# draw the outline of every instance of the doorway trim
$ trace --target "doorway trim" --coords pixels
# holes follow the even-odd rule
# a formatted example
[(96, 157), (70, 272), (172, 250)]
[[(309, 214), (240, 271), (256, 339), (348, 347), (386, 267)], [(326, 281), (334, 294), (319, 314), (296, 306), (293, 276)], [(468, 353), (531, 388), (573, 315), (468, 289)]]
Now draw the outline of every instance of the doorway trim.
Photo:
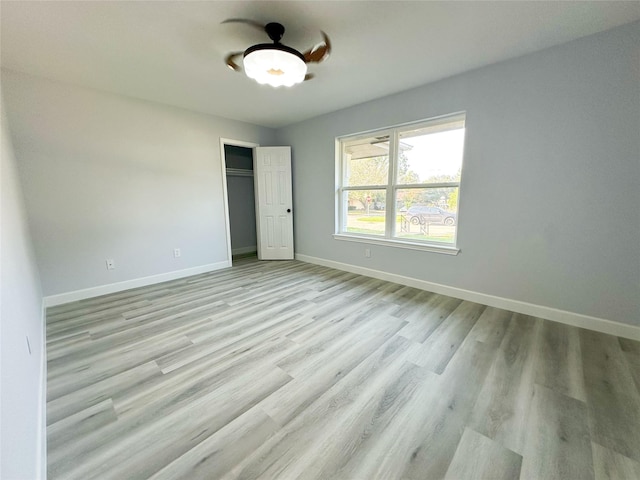
[(226, 162), (225, 145), (243, 147), (252, 149), (260, 146), (259, 144), (240, 140), (237, 140), (220, 137), (221, 160), (222, 188), (223, 186), (225, 226), (227, 249), (227, 259), (230, 266), (232, 266), (232, 253), (230, 227), (229, 207), (229, 203), (227, 187)]

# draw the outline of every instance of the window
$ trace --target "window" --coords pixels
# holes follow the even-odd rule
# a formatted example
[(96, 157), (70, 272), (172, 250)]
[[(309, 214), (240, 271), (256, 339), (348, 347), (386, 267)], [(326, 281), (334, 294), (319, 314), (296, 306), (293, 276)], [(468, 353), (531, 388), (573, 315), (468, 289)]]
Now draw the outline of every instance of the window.
[(388, 244), (457, 254), (456, 243), (458, 220), (458, 203), (462, 165), (465, 128), (465, 114), (448, 116), (361, 135), (342, 137), (337, 140), (338, 155), (337, 178), (337, 229), (335, 237), (339, 239)]

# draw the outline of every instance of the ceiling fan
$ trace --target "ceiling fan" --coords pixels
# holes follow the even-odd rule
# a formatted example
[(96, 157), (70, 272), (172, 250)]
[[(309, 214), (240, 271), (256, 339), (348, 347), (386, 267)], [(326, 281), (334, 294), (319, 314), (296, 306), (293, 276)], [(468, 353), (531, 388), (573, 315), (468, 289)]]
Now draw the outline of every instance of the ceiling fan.
[[(285, 30), (284, 26), (276, 22), (271, 22), (264, 25), (259, 22), (247, 19), (231, 18), (221, 23), (243, 23), (254, 27), (266, 33), (273, 43), (264, 43), (251, 46), (244, 51), (230, 53), (226, 56), (225, 61), (228, 67), (237, 72), (244, 70), (246, 75), (261, 84), (267, 84), (274, 87), (285, 86), (289, 87), (306, 80), (310, 80), (315, 75), (307, 73), (307, 63), (320, 63), (330, 56), (331, 48), (331, 43), (326, 33), (322, 32), (323, 42), (302, 53), (295, 49), (280, 43)], [(236, 61), (242, 55), (243, 69)]]

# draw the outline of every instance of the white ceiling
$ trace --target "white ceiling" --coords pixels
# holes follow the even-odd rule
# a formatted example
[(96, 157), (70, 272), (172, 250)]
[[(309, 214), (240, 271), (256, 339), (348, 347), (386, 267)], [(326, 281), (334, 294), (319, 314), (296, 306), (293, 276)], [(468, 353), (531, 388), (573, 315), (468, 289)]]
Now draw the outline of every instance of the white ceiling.
[[(271, 127), (282, 126), (561, 43), (640, 19), (640, 1), (628, 2), (537, 1), (531, 2), (322, 1), (140, 2), (85, 1), (55, 2), (12, 2), (3, 0), (0, 4), (1, 24), (1, 65), (6, 68), (84, 86)], [(223, 61), (225, 53), (268, 41), (266, 35), (245, 25), (220, 23), (235, 16), (265, 22), (278, 21), (287, 28), (282, 42), (303, 51), (321, 40), (320, 29), (327, 32), (333, 43), (334, 51), (326, 63), (309, 65), (316, 78), (290, 89), (261, 86), (226, 67)]]

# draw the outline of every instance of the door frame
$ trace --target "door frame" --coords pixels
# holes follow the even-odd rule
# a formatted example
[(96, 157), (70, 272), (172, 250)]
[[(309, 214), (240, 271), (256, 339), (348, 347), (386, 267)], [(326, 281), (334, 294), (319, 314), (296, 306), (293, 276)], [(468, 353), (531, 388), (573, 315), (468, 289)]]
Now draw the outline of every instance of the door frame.
[(229, 266), (232, 266), (232, 253), (230, 227), (229, 207), (229, 203), (227, 187), (226, 162), (225, 145), (243, 147), (253, 149), (260, 146), (259, 144), (251, 142), (244, 141), (225, 138), (220, 137), (221, 161), (223, 194), (224, 198), (223, 205), (224, 203), (225, 229), (226, 233), (227, 255), (227, 259)]

